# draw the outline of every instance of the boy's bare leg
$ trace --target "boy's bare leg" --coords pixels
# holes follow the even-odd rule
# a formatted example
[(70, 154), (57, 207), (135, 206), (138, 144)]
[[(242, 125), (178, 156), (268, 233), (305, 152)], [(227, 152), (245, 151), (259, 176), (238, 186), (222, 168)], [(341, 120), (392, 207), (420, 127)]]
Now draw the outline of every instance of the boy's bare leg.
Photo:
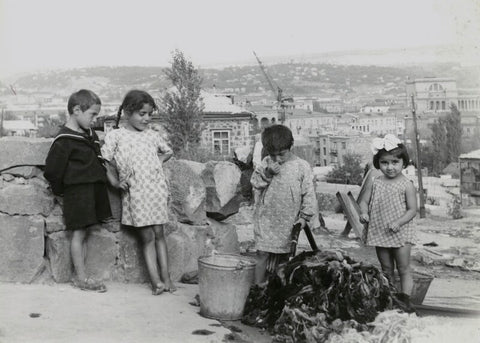
[(155, 295), (160, 294), (165, 289), (165, 285), (161, 280), (159, 276), (157, 265), (156, 255), (155, 240), (155, 234), (151, 226), (139, 228), (139, 231), (142, 243), (142, 248), (144, 257), (149, 275), (153, 291)]
[(261, 251), (257, 251), (256, 261), (255, 272), (255, 284), (261, 284), (265, 282), (266, 281), (266, 277), (267, 261), (269, 256), (268, 252)]
[(87, 278), (86, 274), (85, 265), (85, 245), (86, 229), (85, 228), (81, 229), (73, 230), (73, 234), (71, 242), (71, 255), (77, 279), (83, 281)]
[(158, 265), (160, 268), (160, 276), (165, 285), (167, 291), (174, 292), (176, 288), (170, 277), (169, 269), (168, 256), (168, 252), (164, 233), (164, 229), (163, 225), (156, 225), (153, 227), (155, 234), (155, 240), (156, 254)]

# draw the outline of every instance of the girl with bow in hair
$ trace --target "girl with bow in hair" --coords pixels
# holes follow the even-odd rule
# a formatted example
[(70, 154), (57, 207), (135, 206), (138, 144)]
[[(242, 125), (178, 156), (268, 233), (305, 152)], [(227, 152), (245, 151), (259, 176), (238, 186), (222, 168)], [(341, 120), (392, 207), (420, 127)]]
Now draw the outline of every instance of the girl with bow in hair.
[(375, 178), (366, 192), (360, 203), (361, 212), (360, 221), (368, 224), (368, 229), (364, 231), (364, 238), (367, 245), (376, 247), (376, 252), (383, 271), (390, 281), (394, 282), (394, 268), (396, 267), (400, 278), (401, 292), (397, 297), (411, 309), (410, 298), (413, 286), (413, 280), (410, 267), (410, 259), (411, 247), (414, 243), (415, 238), (413, 229), (410, 223), (415, 216), (417, 211), (416, 191), (412, 182), (403, 175), (402, 170), (409, 164), (409, 156), (406, 148), (396, 136), (389, 134), (382, 138), (375, 138), (372, 143), (373, 165), (383, 173)]

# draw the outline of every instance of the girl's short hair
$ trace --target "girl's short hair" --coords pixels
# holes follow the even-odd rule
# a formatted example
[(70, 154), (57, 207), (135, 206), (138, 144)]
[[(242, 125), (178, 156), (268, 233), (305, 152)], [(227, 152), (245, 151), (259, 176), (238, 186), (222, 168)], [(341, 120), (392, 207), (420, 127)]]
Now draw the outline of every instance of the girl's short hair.
[(101, 101), (97, 94), (90, 90), (82, 89), (70, 95), (67, 105), (68, 112), (70, 115), (73, 114), (74, 106), (79, 106), (83, 113), (84, 112), (94, 105), (102, 105)]
[(262, 134), (262, 144), (264, 148), (268, 154), (284, 150), (289, 149), (293, 146), (294, 141), (293, 136), (291, 130), (287, 127), (283, 125), (273, 125), (265, 128)]
[(397, 148), (395, 148), (389, 151), (387, 151), (384, 149), (379, 150), (374, 156), (373, 159), (373, 164), (376, 169), (380, 169), (379, 160), (383, 155), (387, 154), (395, 156), (397, 158), (401, 158), (403, 161), (403, 166), (404, 168), (408, 166), (410, 160), (408, 152), (405, 146), (405, 145), (400, 143)]
[(122, 111), (128, 114), (132, 114), (133, 112), (141, 110), (145, 104), (151, 105), (154, 110), (158, 108), (152, 96), (148, 93), (144, 91), (140, 90), (130, 90), (125, 96), (118, 110), (115, 128), (118, 128)]

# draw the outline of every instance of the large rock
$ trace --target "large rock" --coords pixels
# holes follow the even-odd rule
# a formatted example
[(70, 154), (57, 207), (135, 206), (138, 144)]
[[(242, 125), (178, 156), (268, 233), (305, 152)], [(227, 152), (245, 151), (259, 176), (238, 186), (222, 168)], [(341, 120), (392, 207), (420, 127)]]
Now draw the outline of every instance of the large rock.
[(32, 184), (20, 185), (10, 184), (0, 189), (0, 212), (7, 213), (13, 215), (19, 214), (22, 215), (30, 215), (41, 214), (45, 216), (49, 215), (53, 209), (54, 205), (54, 198), (44, 189)]
[(35, 216), (31, 217), (21, 216), (9, 216), (4, 214), (0, 214), (0, 281), (31, 282), (40, 271), (44, 269), (44, 263), (43, 259), (44, 251), (44, 222), (43, 218)]
[(15, 137), (4, 137), (0, 139), (0, 170), (13, 166), (26, 165), (34, 165), (43, 166), (53, 139), (37, 138)]
[(169, 261), (170, 273), (172, 280), (178, 281), (184, 273), (186, 273), (198, 270), (198, 258), (202, 256), (208, 255), (215, 251), (222, 253), (238, 253), (240, 250), (238, 239), (234, 225), (216, 222), (215, 220), (209, 219), (208, 225), (194, 226), (181, 223), (177, 223), (177, 229), (166, 237), (167, 242)]
[(46, 248), (47, 258), (49, 261), (52, 274), (55, 281), (59, 283), (65, 283), (71, 281), (73, 274), (73, 266), (70, 249), (71, 243), (72, 231), (57, 231), (59, 232), (54, 232), (48, 235), (46, 241)]
[(119, 254), (119, 249), (115, 233), (112, 233), (104, 229), (99, 225), (95, 228), (90, 230), (87, 240), (86, 266), (87, 274), (93, 278), (105, 280), (111, 280), (114, 273), (116, 261)]
[(181, 159), (177, 161), (187, 164), (197, 175), (201, 176), (202, 172), (204, 171), (206, 167), (204, 163), (193, 161)]
[(123, 228), (117, 236), (118, 240), (119, 252), (118, 258), (115, 269), (115, 272), (113, 276), (113, 280), (123, 282), (135, 283), (138, 282), (142, 283), (149, 281), (149, 278), (142, 251), (138, 234), (133, 228), (131, 229)]
[(205, 198), (206, 200), (205, 186), (200, 176), (195, 173), (188, 164), (181, 160), (173, 160), (168, 162), (164, 166), (166, 176), (169, 182), (169, 188), (171, 196), (169, 204), (170, 208), (180, 222), (196, 225), (203, 225), (206, 221)]
[(236, 229), (234, 225), (232, 224), (220, 222), (210, 218), (208, 221), (211, 228), (213, 232), (213, 236), (212, 240), (216, 251), (222, 253), (240, 253), (240, 246), (238, 237)]
[(45, 229), (47, 234), (53, 233), (54, 232), (64, 231), (66, 229), (63, 216), (59, 215), (53, 215), (53, 214), (45, 218)]
[(9, 169), (4, 172), (14, 176), (18, 176), (23, 177), (27, 179), (30, 179), (34, 177), (43, 173), (42, 170), (36, 167), (32, 166), (27, 166), (23, 167), (17, 167)]
[(202, 174), (202, 178), (205, 184), (207, 197), (206, 202), (206, 210), (209, 216), (218, 220), (222, 220), (237, 212), (242, 198), (238, 198), (239, 193), (241, 173), (240, 169), (234, 163), (223, 161), (211, 161), (206, 163), (206, 167)]

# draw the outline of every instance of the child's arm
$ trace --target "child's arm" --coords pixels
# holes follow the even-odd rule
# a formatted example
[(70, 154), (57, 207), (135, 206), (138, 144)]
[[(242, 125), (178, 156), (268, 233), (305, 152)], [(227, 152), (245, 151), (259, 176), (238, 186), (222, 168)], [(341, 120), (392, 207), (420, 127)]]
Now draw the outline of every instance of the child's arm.
[(163, 163), (169, 160), (173, 155), (173, 151), (172, 149), (162, 137), (159, 132), (156, 132), (156, 137), (155, 137), (157, 144), (157, 154), (161, 162)]
[(52, 191), (55, 195), (59, 196), (63, 195), (63, 179), (66, 168), (68, 164), (69, 154), (68, 149), (58, 141), (54, 142), (47, 156), (45, 164), (44, 177), (49, 181)]
[(368, 205), (370, 201), (371, 196), (373, 187), (373, 180), (374, 179), (370, 178), (369, 179), (365, 181), (364, 189), (364, 193), (363, 194), (359, 200), (359, 206), (361, 210), (360, 218), (359, 219), (361, 223), (369, 223)]
[(414, 186), (410, 181), (406, 188), (406, 205), (407, 211), (399, 218), (388, 225), (387, 228), (397, 233), (401, 226), (409, 222), (416, 216), (417, 210), (417, 206), (416, 191)]
[(316, 196), (314, 187), (313, 182), (313, 175), (310, 166), (307, 165), (304, 169), (304, 173), (301, 186), (301, 192), (302, 200), (299, 214), (299, 218), (296, 222), (300, 222), (303, 228), (308, 221), (314, 216), (317, 203)]
[(120, 181), (118, 177), (118, 173), (116, 168), (114, 164), (106, 159), (105, 163), (107, 180), (113, 187), (121, 189), (125, 191), (128, 189), (128, 183), (125, 181)]
[(257, 190), (261, 190), (267, 188), (271, 181), (274, 175), (273, 170), (270, 169), (270, 157), (266, 156), (259, 165), (257, 165), (252, 174), (251, 180), (251, 184), (253, 188)]

